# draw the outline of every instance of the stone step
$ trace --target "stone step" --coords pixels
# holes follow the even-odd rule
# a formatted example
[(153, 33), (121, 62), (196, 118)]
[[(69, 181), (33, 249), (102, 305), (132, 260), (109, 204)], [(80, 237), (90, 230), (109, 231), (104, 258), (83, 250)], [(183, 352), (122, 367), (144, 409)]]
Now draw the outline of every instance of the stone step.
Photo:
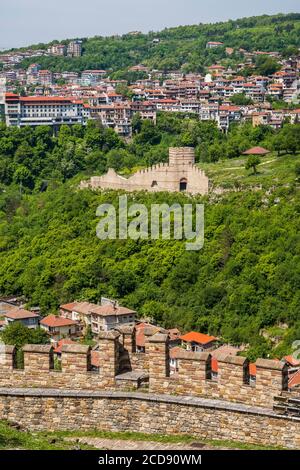
[(275, 396), (274, 399), (274, 401), (279, 402), (287, 403), (288, 399), (288, 397), (280, 396)]
[(287, 411), (287, 407), (283, 405), (274, 405), (273, 408), (274, 411), (278, 412), (282, 413), (280, 412), (286, 413)]
[(289, 398), (288, 401), (289, 405), (290, 403), (293, 404), (295, 406), (296, 406), (300, 407), (300, 399), (294, 398)]

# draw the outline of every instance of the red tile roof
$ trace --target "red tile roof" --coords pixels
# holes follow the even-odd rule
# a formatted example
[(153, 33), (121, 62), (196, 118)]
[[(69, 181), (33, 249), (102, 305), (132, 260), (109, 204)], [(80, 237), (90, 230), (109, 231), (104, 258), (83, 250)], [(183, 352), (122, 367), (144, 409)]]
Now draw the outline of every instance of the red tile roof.
[(269, 153), (270, 153), (270, 151), (264, 148), (260, 147), (254, 147), (244, 152), (243, 151), (243, 155), (265, 155)]
[(92, 366), (96, 367), (100, 367), (100, 355), (99, 351), (91, 351), (91, 362)]
[(10, 311), (4, 314), (5, 317), (15, 320), (18, 320), (30, 318), (38, 318), (39, 316), (39, 315), (33, 312), (25, 310), (26, 309), (15, 309), (17, 310)]
[(40, 102), (44, 103), (53, 102), (70, 102), (70, 99), (65, 97), (57, 96), (30, 96), (28, 97), (20, 97), (20, 101), (23, 102)]
[(218, 373), (218, 362), (216, 358), (212, 357), (211, 364), (211, 368), (212, 372)]
[(6, 94), (5, 92), (5, 97), (8, 98), (19, 98), (19, 95), (14, 93), (7, 92)]
[(299, 370), (291, 376), (288, 383), (288, 387), (291, 388), (295, 387), (296, 386), (300, 385), (300, 370)]
[(180, 339), (186, 342), (193, 342), (201, 344), (206, 344), (213, 341), (216, 341), (217, 338), (204, 334), (196, 332), (190, 332), (186, 334), (181, 336), (180, 335)]
[(144, 347), (145, 345), (145, 335), (144, 331), (147, 326), (147, 328), (149, 327), (153, 328), (156, 332), (156, 329), (158, 333), (159, 329), (159, 328), (149, 323), (145, 322), (141, 322), (136, 325), (136, 345), (140, 347)]
[(256, 365), (254, 363), (250, 363), (249, 366), (249, 372), (251, 376), (256, 376)]
[(79, 324), (76, 321), (51, 314), (41, 320), (40, 324), (48, 327), (52, 327), (57, 328), (65, 326), (74, 325)]
[(213, 66), (209, 66), (208, 69), (214, 70), (214, 69), (218, 70), (216, 69), (225, 69), (225, 67), (220, 65), (211, 65)]
[(240, 111), (241, 108), (237, 106), (223, 105), (222, 104), (219, 108), (220, 111), (228, 111), (235, 112)]
[(291, 355), (287, 355), (289, 356), (284, 356), (284, 358), (283, 359), (292, 366), (300, 366), (300, 360), (299, 360), (295, 358)]
[(66, 310), (72, 312), (75, 307), (78, 303), (76, 302), (72, 302), (74, 303), (65, 304), (60, 306), (61, 309)]
[(110, 304), (99, 306), (95, 305), (91, 310), (91, 313), (94, 314), (101, 316), (109, 316), (114, 315), (112, 316), (119, 315), (128, 315), (137, 313), (133, 310), (129, 309), (125, 307), (118, 306), (114, 306)]
[(118, 305), (114, 306), (112, 304), (100, 305), (95, 304), (87, 302), (75, 302), (73, 303), (65, 304), (60, 306), (61, 310), (66, 310), (70, 312), (74, 311), (85, 315), (92, 314), (103, 316), (118, 315), (129, 315), (137, 313), (132, 310), (125, 307), (119, 306)]

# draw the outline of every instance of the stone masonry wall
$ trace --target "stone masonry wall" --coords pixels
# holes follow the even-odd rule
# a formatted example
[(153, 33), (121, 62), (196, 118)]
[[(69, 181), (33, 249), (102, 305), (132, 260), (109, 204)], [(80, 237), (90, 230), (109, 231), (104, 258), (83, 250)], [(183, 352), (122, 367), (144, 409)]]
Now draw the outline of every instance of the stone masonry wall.
[(9, 389), (0, 389), (0, 417), (11, 422), (16, 422), (30, 431), (50, 430), (86, 430), (97, 429), (111, 431), (132, 431), (148, 433), (172, 434), (188, 434), (200, 439), (237, 440), (241, 442), (271, 446), (278, 446), (296, 449), (300, 449), (300, 418), (289, 418), (278, 415), (269, 410), (205, 399), (119, 392), (79, 392), (37, 389)]
[(169, 148), (169, 163), (161, 163), (146, 169), (140, 170), (128, 178), (118, 175), (114, 169), (109, 169), (105, 175), (92, 177), (89, 181), (82, 181), (80, 186), (82, 189), (89, 187), (93, 189), (111, 189), (116, 190), (120, 189), (130, 192), (144, 190), (152, 192), (165, 191), (175, 192), (180, 190), (180, 181), (185, 178), (187, 183), (186, 193), (207, 195), (209, 188), (209, 181), (203, 170), (194, 165), (195, 157), (194, 148), (184, 147), (182, 148)]
[(157, 333), (149, 339), (149, 390), (154, 393), (170, 393), (206, 397), (225, 400), (232, 402), (244, 403), (271, 408), (274, 403), (274, 396), (278, 396), (287, 389), (287, 381), (288, 371), (287, 366), (279, 361), (260, 359), (256, 361), (257, 374), (255, 387), (249, 385), (248, 378), (249, 365), (247, 359), (239, 356), (225, 356), (218, 359), (218, 378), (216, 382), (211, 380), (211, 354), (183, 351), (178, 355), (178, 373), (170, 376), (167, 365), (169, 356), (168, 335)]
[[(91, 351), (89, 346), (78, 344), (64, 345), (62, 351), (62, 371), (53, 370), (53, 351), (50, 345), (28, 345), (24, 346), (24, 370), (16, 369), (14, 365), (14, 346), (6, 346), (0, 349), (0, 387), (15, 387), (69, 390), (84, 390), (88, 391), (113, 390), (117, 388), (116, 376), (126, 372), (134, 372), (134, 376), (149, 374), (149, 393), (169, 394), (219, 399), (231, 402), (248, 404), (273, 409), (274, 397), (287, 393), (287, 367), (278, 361), (258, 359), (256, 363), (257, 373), (255, 386), (249, 385), (248, 377), (249, 365), (246, 358), (233, 356), (218, 357), (218, 381), (211, 380), (211, 355), (207, 353), (198, 353), (182, 350), (178, 355), (178, 373), (170, 376), (169, 365), (169, 351), (168, 336), (161, 332), (148, 337), (151, 332), (145, 331), (145, 353), (136, 353), (134, 327), (123, 327), (118, 331), (110, 331), (99, 336), (98, 350), (100, 358), (99, 372), (91, 371)], [(118, 378), (118, 388), (122, 381)]]

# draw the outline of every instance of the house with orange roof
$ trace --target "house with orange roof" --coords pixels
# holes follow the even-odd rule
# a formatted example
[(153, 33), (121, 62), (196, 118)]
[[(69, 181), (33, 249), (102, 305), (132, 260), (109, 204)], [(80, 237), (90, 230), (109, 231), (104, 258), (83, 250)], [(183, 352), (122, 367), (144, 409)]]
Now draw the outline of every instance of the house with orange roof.
[(74, 337), (79, 335), (81, 330), (80, 325), (78, 322), (71, 319), (66, 318), (51, 314), (41, 319), (40, 324), (41, 328), (43, 329), (50, 335), (51, 341), (59, 341), (60, 339), (68, 337), (69, 338)]
[(288, 365), (288, 367), (296, 368), (300, 368), (300, 359), (296, 358), (292, 355), (288, 355), (283, 357), (283, 361)]
[(195, 332), (190, 332), (181, 336), (180, 337), (183, 347), (190, 351), (198, 352), (209, 351), (215, 348), (218, 341), (216, 337), (201, 333)]

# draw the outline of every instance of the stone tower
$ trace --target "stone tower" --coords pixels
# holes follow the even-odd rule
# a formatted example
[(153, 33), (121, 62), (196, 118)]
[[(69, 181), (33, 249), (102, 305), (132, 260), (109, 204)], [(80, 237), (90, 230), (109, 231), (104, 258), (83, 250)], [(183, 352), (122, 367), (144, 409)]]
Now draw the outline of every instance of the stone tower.
[(195, 153), (194, 148), (190, 147), (184, 147), (178, 148), (172, 147), (174, 148), (169, 148), (169, 165), (194, 165), (195, 163)]
[(169, 148), (169, 163), (160, 163), (149, 168), (144, 169), (137, 172), (128, 178), (118, 175), (113, 169), (109, 169), (106, 175), (92, 177), (89, 182), (81, 181), (81, 188), (104, 189), (122, 189), (129, 192), (134, 191), (141, 191), (158, 192), (162, 191), (173, 192), (185, 192), (191, 194), (199, 194), (204, 195), (208, 193), (209, 189), (209, 181), (203, 170), (202, 170), (195, 165), (195, 152), (193, 147), (182, 147), (178, 148)]

